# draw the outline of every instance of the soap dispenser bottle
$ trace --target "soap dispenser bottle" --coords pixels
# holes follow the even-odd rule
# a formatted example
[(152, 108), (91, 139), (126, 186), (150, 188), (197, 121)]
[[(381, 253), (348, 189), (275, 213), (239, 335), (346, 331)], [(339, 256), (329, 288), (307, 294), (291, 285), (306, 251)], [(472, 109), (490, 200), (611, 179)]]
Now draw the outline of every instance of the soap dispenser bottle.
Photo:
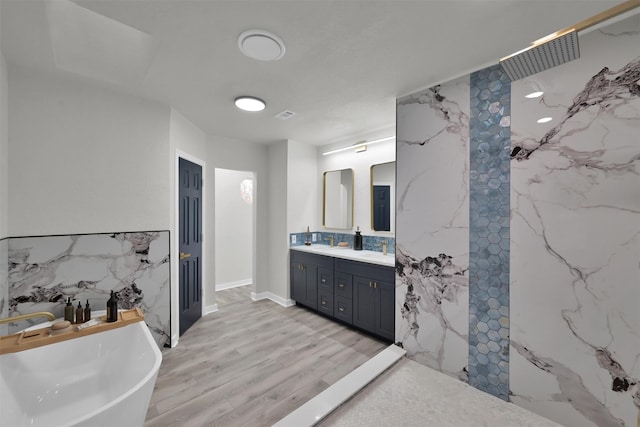
[(354, 238), (354, 250), (362, 250), (363, 248), (363, 243), (362, 245), (363, 239), (358, 225)]
[(88, 300), (86, 301), (86, 305), (84, 309), (84, 320), (85, 322), (91, 320), (91, 309)]
[(64, 311), (64, 317), (65, 321), (69, 321), (70, 323), (74, 323), (74, 310), (73, 306), (71, 302), (71, 298), (69, 296)]
[(79, 300), (78, 305), (78, 306), (75, 313), (75, 322), (76, 324), (80, 324), (84, 323), (84, 312), (80, 301)]
[(113, 290), (111, 290), (110, 298), (107, 302), (107, 312), (106, 321), (109, 322), (115, 322), (119, 319), (118, 318), (117, 297)]

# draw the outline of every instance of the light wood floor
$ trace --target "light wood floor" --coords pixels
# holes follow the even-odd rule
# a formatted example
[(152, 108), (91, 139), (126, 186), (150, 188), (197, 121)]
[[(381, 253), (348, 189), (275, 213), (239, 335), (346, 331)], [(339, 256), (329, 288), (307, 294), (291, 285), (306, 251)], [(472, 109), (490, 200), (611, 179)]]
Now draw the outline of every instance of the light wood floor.
[(177, 347), (163, 351), (163, 360), (147, 414), (145, 426), (253, 426), (270, 426), (385, 348), (386, 344), (304, 309), (297, 307), (286, 308), (267, 300), (254, 302), (250, 300), (250, 286), (216, 292), (219, 311), (202, 318), (181, 337)]

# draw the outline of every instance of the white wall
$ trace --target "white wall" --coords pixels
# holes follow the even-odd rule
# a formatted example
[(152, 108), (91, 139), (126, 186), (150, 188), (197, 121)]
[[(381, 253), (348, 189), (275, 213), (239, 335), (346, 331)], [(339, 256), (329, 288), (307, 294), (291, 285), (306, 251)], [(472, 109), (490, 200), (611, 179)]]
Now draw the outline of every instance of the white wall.
[(353, 231), (358, 225), (364, 235), (394, 236), (393, 232), (372, 231), (371, 226), (371, 197), (370, 166), (377, 164), (395, 161), (395, 142), (391, 140), (369, 146), (365, 152), (357, 153), (353, 150), (347, 150), (334, 154), (323, 156), (322, 153), (328, 150), (347, 146), (362, 140), (372, 140), (396, 134), (394, 129), (389, 129), (364, 138), (352, 138), (348, 141), (318, 148), (317, 152), (318, 163), (316, 176), (317, 196), (317, 209), (318, 215), (315, 230), (333, 230), (322, 226), (323, 194), (323, 173), (327, 171), (350, 168), (354, 170), (354, 218)]
[(270, 292), (284, 299), (288, 299), (289, 295), (288, 276), (288, 237), (287, 233), (288, 203), (288, 180), (287, 161), (288, 141), (281, 141), (269, 145), (268, 149), (269, 167), (269, 247), (268, 252)]
[[(208, 154), (208, 167), (211, 171), (217, 168), (251, 171), (255, 172), (254, 181), (254, 251), (253, 282), (257, 293), (269, 291), (269, 278), (270, 270), (267, 255), (271, 245), (269, 241), (270, 235), (268, 220), (269, 193), (267, 184), (269, 166), (268, 164), (267, 145), (254, 144), (215, 135), (208, 135), (208, 142), (207, 146)], [(214, 243), (215, 235), (215, 227), (209, 227), (205, 238)], [(206, 184), (211, 188), (215, 188), (215, 174), (210, 174)], [(209, 215), (209, 221), (215, 209), (211, 208)], [(285, 206), (281, 207), (283, 218)], [(206, 302), (211, 304), (211, 299)], [(214, 200), (210, 199), (212, 205)]]
[(10, 236), (150, 230), (165, 230), (169, 228), (168, 196), (169, 192), (169, 109), (159, 104), (92, 85), (82, 79), (54, 74), (43, 75), (9, 65), (9, 103), (8, 108), (10, 165), (8, 178), (11, 183), (8, 193), (9, 232)]
[[(8, 135), (7, 126), (8, 122), (7, 117), (7, 91), (8, 87), (7, 78), (7, 69), (4, 57), (0, 52), (0, 317), (8, 317), (8, 239), (4, 239), (8, 234), (8, 211), (7, 207), (8, 197)], [(0, 335), (6, 335), (8, 332), (8, 324), (0, 325)]]
[(8, 236), (8, 142), (8, 98), (7, 66), (3, 55), (0, 52), (0, 239)]
[(289, 140), (287, 147), (287, 170), (288, 174), (287, 187), (288, 206), (287, 211), (287, 221), (288, 233), (304, 232), (308, 225), (311, 230), (315, 230), (315, 225), (322, 220), (318, 220), (317, 193), (317, 184), (318, 166), (317, 147), (295, 141)]
[(216, 289), (222, 289), (236, 285), (252, 283), (253, 273), (253, 200), (249, 203), (242, 198), (240, 191), (241, 183), (246, 179), (253, 180), (253, 172), (240, 171), (216, 168), (215, 173), (215, 282)]

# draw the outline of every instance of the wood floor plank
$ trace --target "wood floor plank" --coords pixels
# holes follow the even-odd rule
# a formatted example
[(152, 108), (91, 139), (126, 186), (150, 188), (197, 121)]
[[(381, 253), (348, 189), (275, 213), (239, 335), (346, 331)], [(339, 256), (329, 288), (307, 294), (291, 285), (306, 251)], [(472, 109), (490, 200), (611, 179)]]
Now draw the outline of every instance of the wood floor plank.
[(298, 307), (286, 308), (267, 300), (250, 301), (250, 286), (216, 292), (219, 311), (203, 317), (181, 337), (177, 348), (164, 350), (162, 363), (144, 426), (220, 426), (229, 427), (249, 425), (253, 427), (270, 426), (385, 348), (386, 344), (308, 310)]

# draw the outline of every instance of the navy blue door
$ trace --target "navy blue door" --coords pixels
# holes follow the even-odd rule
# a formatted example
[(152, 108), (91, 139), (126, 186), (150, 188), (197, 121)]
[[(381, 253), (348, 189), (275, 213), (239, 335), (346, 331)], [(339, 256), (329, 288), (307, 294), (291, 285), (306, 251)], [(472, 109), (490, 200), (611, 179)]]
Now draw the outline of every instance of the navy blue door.
[(390, 214), (391, 210), (390, 201), (390, 186), (383, 186), (375, 185), (373, 188), (373, 205), (374, 225), (373, 229), (377, 231), (390, 231)]
[(201, 283), (202, 271), (201, 259), (202, 249), (202, 220), (201, 216), (202, 208), (201, 204), (202, 196), (202, 170), (201, 166), (180, 158), (179, 165), (180, 182), (179, 187), (179, 199), (180, 203), (179, 214), (179, 297), (180, 308), (179, 312), (180, 336), (186, 331), (201, 317), (202, 309), (201, 295), (202, 291)]

